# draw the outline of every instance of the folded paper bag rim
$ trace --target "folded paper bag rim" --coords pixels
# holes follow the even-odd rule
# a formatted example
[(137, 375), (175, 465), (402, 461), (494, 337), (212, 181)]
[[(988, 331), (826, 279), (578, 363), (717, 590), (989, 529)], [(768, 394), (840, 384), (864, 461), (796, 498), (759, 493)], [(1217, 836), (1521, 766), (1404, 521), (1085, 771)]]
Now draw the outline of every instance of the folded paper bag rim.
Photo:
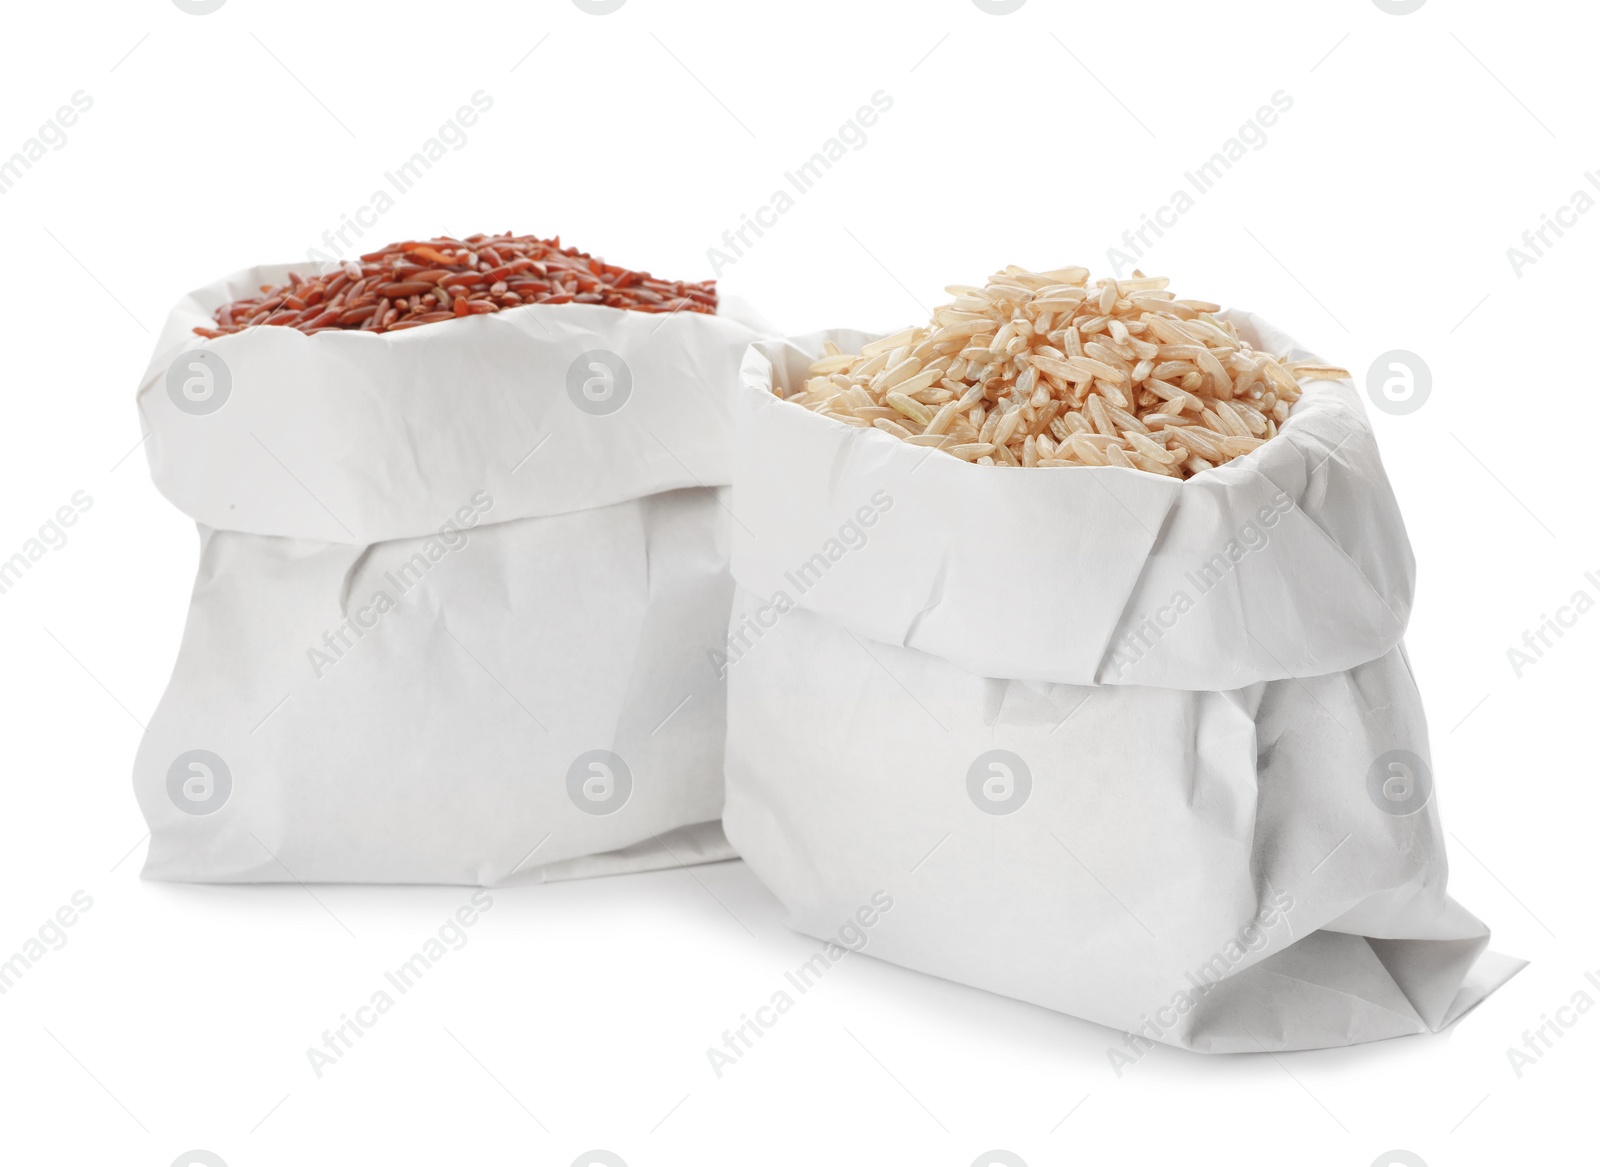
[[(730, 482), (731, 400), (743, 348), (771, 331), (748, 306), (726, 297), (717, 315), (643, 313), (594, 305), (530, 305), (393, 332), (329, 331), (308, 335), (290, 327), (264, 326), (210, 340), (194, 335), (219, 305), (283, 281), (296, 264), (251, 267), (189, 293), (170, 312), (136, 395), (147, 455), (157, 488), (182, 511), (209, 528), (357, 545), (432, 534), (481, 489), (496, 500), (492, 522), (573, 513), (676, 489), (725, 486)], [(596, 352), (619, 357), (628, 371), (623, 403), (612, 412), (585, 411), (571, 388), (593, 366)], [(178, 387), (202, 352), (223, 366), (227, 387), (215, 409), (185, 408)]]
[[(869, 334), (837, 330), (754, 342), (745, 353), (736, 408), (733, 574), (746, 589), (824, 614), (863, 638), (927, 651), (979, 675), (1089, 685), (1133, 684), (1195, 690), (1230, 690), (1263, 681), (1334, 673), (1382, 656), (1401, 641), (1412, 609), (1415, 559), (1360, 396), (1350, 381), (1309, 382), (1279, 434), (1249, 454), (1183, 481), (1117, 467), (1017, 468), (975, 465), (789, 404), (773, 394), (774, 383), (794, 387), (828, 340), (856, 352)], [(1305, 361), (1318, 358), (1257, 315), (1232, 310), (1224, 315), (1258, 348)], [(871, 513), (895, 509), (893, 523)]]

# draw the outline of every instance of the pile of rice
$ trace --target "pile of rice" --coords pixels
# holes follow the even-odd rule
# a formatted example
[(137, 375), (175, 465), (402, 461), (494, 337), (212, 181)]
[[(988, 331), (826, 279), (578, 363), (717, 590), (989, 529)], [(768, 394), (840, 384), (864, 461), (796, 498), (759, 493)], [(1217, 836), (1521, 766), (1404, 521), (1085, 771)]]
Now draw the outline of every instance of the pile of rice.
[(1176, 299), (1160, 276), (1090, 281), (1087, 268), (1074, 267), (1039, 273), (1010, 265), (981, 287), (949, 286), (955, 301), (936, 310), (931, 327), (913, 327), (865, 346), (860, 354), (841, 354), (833, 344), (789, 400), (852, 426), (877, 428), (898, 438), (980, 464), (1018, 466), (1115, 466), (1186, 478), (1250, 452), (1275, 435), (1301, 394), (1301, 380), (1348, 378), (1346, 370), (1278, 357), (1252, 349), (1209, 301)]

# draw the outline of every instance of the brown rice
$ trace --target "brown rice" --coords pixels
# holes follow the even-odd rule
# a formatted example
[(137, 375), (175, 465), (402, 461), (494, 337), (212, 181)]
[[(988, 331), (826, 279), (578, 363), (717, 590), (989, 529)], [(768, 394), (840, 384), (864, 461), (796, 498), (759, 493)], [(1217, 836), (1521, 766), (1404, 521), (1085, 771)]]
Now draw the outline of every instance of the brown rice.
[(1348, 378), (1346, 370), (1259, 352), (1245, 342), (1212, 302), (1174, 298), (1164, 277), (1089, 280), (1089, 270), (1077, 266), (1037, 274), (1011, 265), (980, 287), (954, 286), (945, 289), (957, 299), (935, 311), (931, 327), (913, 327), (864, 346), (860, 354), (844, 355), (832, 343), (788, 400), (852, 426), (869, 427), (977, 464), (1023, 466), (1120, 466), (1184, 479), (1250, 452), (1277, 434), (1306, 380)]

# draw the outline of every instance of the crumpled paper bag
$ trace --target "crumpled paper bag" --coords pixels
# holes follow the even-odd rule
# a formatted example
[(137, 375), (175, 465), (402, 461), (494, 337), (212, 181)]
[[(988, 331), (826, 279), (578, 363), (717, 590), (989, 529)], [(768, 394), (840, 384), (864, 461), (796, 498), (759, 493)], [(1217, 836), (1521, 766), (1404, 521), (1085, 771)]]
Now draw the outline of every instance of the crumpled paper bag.
[(190, 881), (332, 881), (500, 884), (620, 872), (731, 857), (717, 821), (722, 807), (723, 686), (704, 656), (727, 623), (731, 401), (741, 352), (763, 327), (736, 304), (719, 315), (652, 315), (584, 305), (536, 306), (383, 334), (262, 328), (205, 342), (190, 333), (218, 304), (284, 278), (285, 267), (256, 268), (189, 295), (171, 315), (137, 396), (153, 477), (164, 495), (199, 524), (202, 551), (188, 621), (171, 682), (137, 755), (134, 787), (152, 832), (146, 877)]
[[(733, 490), (735, 604), (724, 661), (729, 687), (727, 836), (806, 934), (833, 938), (851, 919), (866, 953), (1121, 1029), (1106, 1054), (1119, 1073), (1158, 1041), (1209, 1053), (1318, 1048), (1435, 1030), (1453, 1022), (1524, 965), (1487, 951), (1488, 929), (1447, 896), (1445, 855), (1421, 702), (1401, 642), (1413, 594), (1414, 560), (1359, 399), (1349, 382), (1311, 383), (1276, 440), (1186, 483), (1121, 468), (985, 468), (836, 422), (773, 397), (772, 384), (795, 386), (828, 338), (849, 352), (871, 337), (841, 331), (753, 345), (743, 365)], [(1292, 340), (1248, 313), (1230, 317), (1256, 347), (1311, 360)]]

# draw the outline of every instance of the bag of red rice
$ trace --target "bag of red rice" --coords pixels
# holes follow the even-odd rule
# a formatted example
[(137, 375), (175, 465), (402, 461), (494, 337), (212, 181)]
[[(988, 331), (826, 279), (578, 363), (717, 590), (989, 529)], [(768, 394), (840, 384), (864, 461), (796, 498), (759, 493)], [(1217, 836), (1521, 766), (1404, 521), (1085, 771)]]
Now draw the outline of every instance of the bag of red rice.
[(505, 883), (610, 873), (729, 857), (720, 826), (725, 693), (703, 655), (727, 625), (731, 399), (741, 353), (760, 328), (699, 284), (681, 301), (584, 257), (516, 267), (502, 239), (402, 254), (377, 275), (288, 280), (286, 267), (256, 268), (194, 292), (174, 309), (137, 397), (155, 484), (201, 531), (198, 574), (173, 675), (136, 759), (135, 788), (152, 833), (146, 876), (166, 880)]

